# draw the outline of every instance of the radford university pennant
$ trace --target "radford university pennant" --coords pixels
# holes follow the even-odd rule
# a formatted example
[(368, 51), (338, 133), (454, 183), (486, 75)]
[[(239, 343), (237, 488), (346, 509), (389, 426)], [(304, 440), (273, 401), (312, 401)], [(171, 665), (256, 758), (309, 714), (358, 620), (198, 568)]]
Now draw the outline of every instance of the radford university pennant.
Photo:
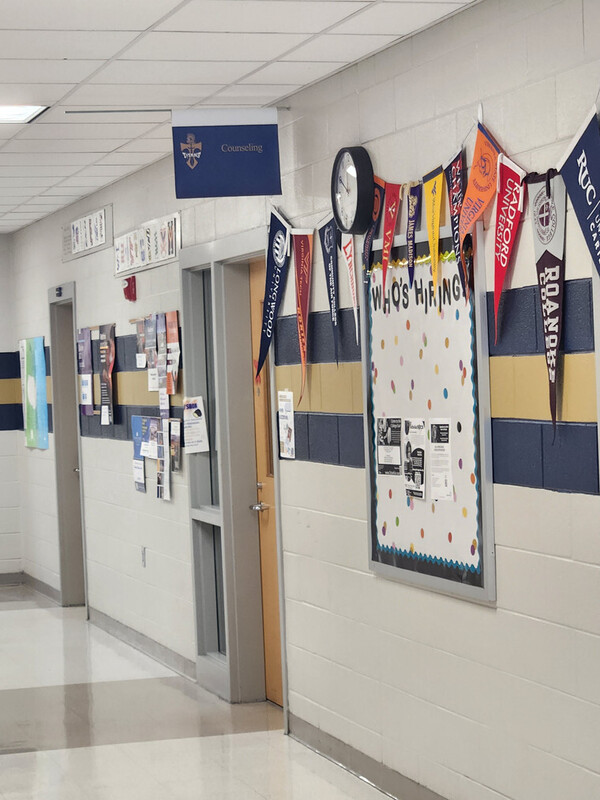
[(418, 180), (407, 185), (408, 210), (406, 240), (407, 238), (407, 254), (409, 281), (410, 288), (413, 285), (416, 254), (415, 232), (419, 224), (422, 193), (422, 183)]
[(311, 276), (312, 270), (312, 256), (313, 230), (300, 230), (294, 229), (292, 233), (292, 237), (295, 267), (297, 319), (297, 325), (302, 371), (302, 383), (299, 404), (302, 400), (306, 379), (307, 345), (307, 332)]
[[(445, 166), (444, 170), (448, 187), (450, 216), (453, 244), (457, 267), (462, 286), (463, 294), (466, 299), (467, 293), (465, 275), (469, 273), (471, 268), (471, 257), (464, 253), (467, 267), (464, 271), (461, 267), (461, 250), (459, 228), (460, 215), (463, 203), (465, 187), (465, 177), (463, 153), (461, 149), (455, 157)], [(465, 243), (468, 251), (468, 237)]]
[(341, 248), (345, 262), (348, 281), (353, 307), (355, 326), (356, 343), (358, 344), (359, 340), (358, 306), (357, 299), (355, 268), (354, 243), (352, 234), (341, 232)]
[(338, 253), (336, 224), (333, 215), (318, 231), (322, 251), (329, 304), (336, 363), (338, 362)]
[(587, 116), (582, 126), (573, 139), (567, 152), (557, 167), (563, 179), (596, 269), (600, 275), (600, 133), (595, 105)]
[(493, 199), (496, 192), (497, 176), (497, 157), (501, 150), (491, 135), (482, 124), (478, 122), (478, 129), (470, 175), (460, 215), (459, 230), (461, 257), (466, 295), (469, 294), (467, 266), (463, 248), (465, 238)]
[(267, 254), (266, 275), (260, 347), (256, 376), (258, 377), (268, 353), (274, 335), (278, 311), (285, 287), (289, 262), (290, 252), (289, 248), (291, 227), (283, 217), (273, 210), (271, 214)]
[(393, 244), (395, 229), (400, 207), (400, 198), (401, 184), (386, 183), (384, 219), (382, 254), (382, 282), (383, 294), (385, 295), (386, 276)]
[(542, 175), (532, 174), (527, 176), (529, 203), (534, 235), (534, 247), (538, 279), (549, 387), (549, 397), (551, 416), (554, 429), (556, 431), (556, 391), (558, 358), (562, 326), (566, 201), (565, 183), (555, 169)]
[(381, 214), (384, 206), (385, 191), (386, 183), (379, 176), (374, 176), (374, 200), (372, 218), (364, 237), (363, 248), (363, 267), (366, 272), (370, 272), (372, 265), (372, 247), (376, 232), (381, 218)]
[[(426, 216), (431, 263), (432, 276), (434, 289), (437, 295), (439, 255), (439, 238), (441, 207), (444, 201), (444, 188), (445, 178), (443, 168), (440, 166), (423, 177), (423, 191), (425, 199)], [(437, 309), (441, 312), (441, 303)]]
[(501, 152), (498, 156), (498, 173), (495, 240), (494, 250), (495, 266), (494, 299), (495, 321), (495, 343), (498, 338), (498, 313), (501, 296), (506, 279), (519, 224), (523, 210), (525, 189), (523, 183), (526, 173)]

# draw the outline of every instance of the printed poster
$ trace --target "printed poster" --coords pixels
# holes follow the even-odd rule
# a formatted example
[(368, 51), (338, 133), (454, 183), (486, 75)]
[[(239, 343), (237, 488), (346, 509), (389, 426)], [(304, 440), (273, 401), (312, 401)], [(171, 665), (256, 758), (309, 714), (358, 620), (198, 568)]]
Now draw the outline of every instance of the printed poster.
[(431, 501), (453, 500), (452, 460), (450, 439), (451, 419), (429, 419), (430, 456), (429, 463), (430, 489)]
[(143, 416), (141, 425), (142, 431), (140, 450), (141, 456), (156, 460), (158, 456), (158, 450), (157, 446), (158, 438), (158, 432), (160, 423), (160, 419), (155, 417), (149, 417)]
[(157, 443), (157, 498), (167, 501), (171, 500), (170, 451), (169, 419), (162, 419), (158, 430)]
[(402, 459), (401, 445), (402, 439), (402, 422), (401, 418), (377, 417), (377, 470), (379, 475), (391, 475), (402, 476)]
[(133, 415), (131, 418), (131, 424), (133, 444), (133, 470), (134, 482), (136, 491), (146, 493), (145, 470), (145, 459), (141, 452), (142, 440), (142, 416)]
[(144, 318), (136, 321), (136, 369), (145, 369), (147, 364), (146, 353), (146, 326)]
[(166, 389), (168, 395), (175, 395), (177, 391), (178, 375), (179, 370), (180, 354), (178, 315), (177, 311), (171, 311), (166, 313), (166, 335), (167, 357), (167, 372)]
[(81, 413), (85, 416), (89, 416), (93, 415), (93, 374), (91, 340), (91, 333), (89, 328), (82, 328), (77, 331), (77, 347), (78, 371), (80, 378), (80, 397)]
[(191, 453), (206, 452), (210, 450), (209, 445), (206, 418), (203, 400), (201, 396), (184, 398), (184, 440), (186, 452)]
[(170, 419), (170, 441), (171, 471), (173, 472), (177, 472), (181, 471), (181, 420), (177, 419)]
[(295, 459), (295, 432), (293, 402), (293, 392), (289, 391), (278, 391), (278, 411), (279, 433), (279, 446), (280, 458), (287, 459)]
[(114, 421), (113, 416), (113, 382), (112, 375), (115, 357), (115, 324), (101, 325), (99, 329), (100, 351), (100, 375), (101, 413), (100, 424), (103, 426), (112, 425)]
[(157, 363), (158, 358), (157, 343), (157, 322), (155, 314), (151, 314), (144, 320), (145, 326), (145, 349), (147, 368), (148, 391), (159, 391), (159, 386)]
[(426, 441), (426, 432), (424, 419), (404, 419), (404, 473), (406, 496), (425, 499)]

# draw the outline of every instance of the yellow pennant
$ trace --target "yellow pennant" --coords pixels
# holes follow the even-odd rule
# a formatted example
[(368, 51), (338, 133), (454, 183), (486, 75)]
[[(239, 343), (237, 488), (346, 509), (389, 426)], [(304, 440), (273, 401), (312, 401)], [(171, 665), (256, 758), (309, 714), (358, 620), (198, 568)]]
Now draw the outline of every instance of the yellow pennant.
[(425, 203), (428, 235), (430, 250), (432, 276), (434, 288), (437, 294), (439, 254), (439, 239), (441, 208), (442, 208), (445, 182), (444, 169), (440, 166), (423, 177), (423, 191)]

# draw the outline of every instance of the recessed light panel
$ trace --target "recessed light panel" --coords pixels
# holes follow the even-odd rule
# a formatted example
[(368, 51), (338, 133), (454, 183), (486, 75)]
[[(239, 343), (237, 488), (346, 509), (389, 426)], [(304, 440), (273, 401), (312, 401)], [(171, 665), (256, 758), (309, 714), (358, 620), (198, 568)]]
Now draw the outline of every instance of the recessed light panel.
[(0, 105), (0, 123), (3, 124), (17, 123), (21, 124), (31, 122), (48, 108), (48, 106), (38, 106), (22, 105), (8, 106)]

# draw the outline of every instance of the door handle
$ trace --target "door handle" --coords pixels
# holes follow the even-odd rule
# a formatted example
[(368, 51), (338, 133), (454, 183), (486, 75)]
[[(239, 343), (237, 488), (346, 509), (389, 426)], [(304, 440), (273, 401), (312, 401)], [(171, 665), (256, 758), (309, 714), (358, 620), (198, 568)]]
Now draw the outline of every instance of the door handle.
[(79, 467), (75, 467), (73, 470), (73, 472), (78, 474), (80, 473), (80, 469)]
[(249, 506), (250, 510), (256, 511), (258, 512), (262, 512), (270, 508), (269, 504), (263, 503), (262, 501), (255, 504), (253, 504)]

